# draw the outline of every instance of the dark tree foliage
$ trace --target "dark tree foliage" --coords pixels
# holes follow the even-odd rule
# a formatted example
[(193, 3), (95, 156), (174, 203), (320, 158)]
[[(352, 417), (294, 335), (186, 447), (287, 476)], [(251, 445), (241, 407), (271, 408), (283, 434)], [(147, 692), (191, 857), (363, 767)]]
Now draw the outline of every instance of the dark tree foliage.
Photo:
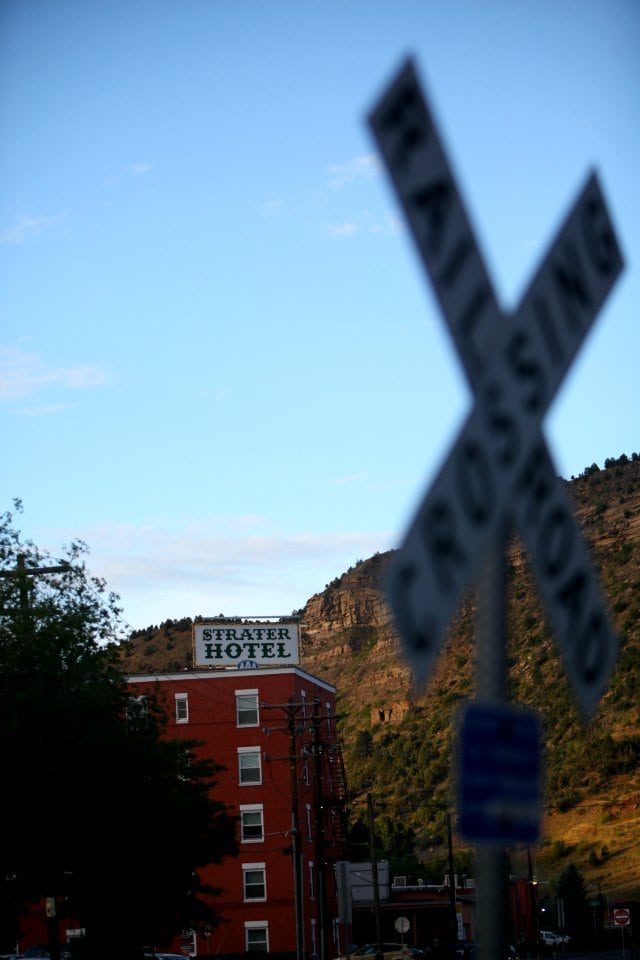
[(586, 886), (583, 876), (574, 864), (570, 863), (562, 873), (558, 882), (557, 897), (563, 900), (566, 922), (566, 932), (570, 935), (572, 943), (577, 945), (581, 944), (588, 945), (593, 932), (591, 911), (588, 903)]
[(87, 951), (91, 957), (135, 956), (143, 944), (165, 943), (174, 933), (202, 922), (213, 923), (216, 919), (202, 898), (197, 868), (236, 852), (235, 822), (210, 795), (217, 767), (196, 757), (193, 742), (165, 739), (161, 714), (152, 700), (142, 703), (134, 699), (117, 667), (118, 614), (117, 597), (107, 592), (104, 582), (88, 576), (83, 560), (87, 547), (79, 541), (64, 549), (70, 567), (62, 572), (34, 574), (35, 569), (60, 565), (22, 538), (9, 511), (0, 518), (0, 746), (4, 772), (4, 835), (0, 850), (0, 941), (10, 942), (17, 909), (55, 895), (63, 931), (67, 915), (87, 929)]
[(423, 875), (424, 871), (416, 856), (416, 839), (414, 830), (399, 819), (392, 819), (388, 817), (379, 817), (376, 827), (377, 837), (379, 844), (382, 849), (384, 858), (388, 860), (392, 876), (409, 876), (415, 883), (417, 877)]

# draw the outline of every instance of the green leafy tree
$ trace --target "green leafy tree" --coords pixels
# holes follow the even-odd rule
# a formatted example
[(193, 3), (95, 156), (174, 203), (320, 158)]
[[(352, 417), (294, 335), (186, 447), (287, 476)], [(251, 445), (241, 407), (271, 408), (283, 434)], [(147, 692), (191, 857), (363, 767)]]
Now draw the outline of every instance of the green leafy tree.
[(9, 943), (16, 914), (22, 905), (55, 895), (62, 929), (65, 916), (76, 918), (87, 931), (87, 951), (93, 958), (137, 956), (143, 944), (166, 942), (173, 933), (201, 922), (215, 923), (215, 916), (204, 900), (197, 868), (236, 852), (235, 823), (211, 795), (217, 766), (197, 758), (193, 742), (171, 740), (164, 736), (162, 714), (152, 700), (141, 703), (132, 696), (117, 666), (118, 598), (107, 590), (103, 581), (88, 576), (83, 559), (87, 547), (79, 541), (66, 548), (66, 565), (54, 561), (29, 541), (23, 541), (10, 511), (0, 516), (0, 746), (4, 769), (4, 837), (0, 849), (1, 938)]

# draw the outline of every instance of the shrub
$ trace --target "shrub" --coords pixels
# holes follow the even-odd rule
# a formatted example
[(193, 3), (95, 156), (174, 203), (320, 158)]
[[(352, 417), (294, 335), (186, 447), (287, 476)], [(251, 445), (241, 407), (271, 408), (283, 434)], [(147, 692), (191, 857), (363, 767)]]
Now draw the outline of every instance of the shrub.
[(568, 854), (570, 849), (564, 840), (560, 839), (553, 841), (550, 854), (552, 860), (556, 861), (564, 857)]

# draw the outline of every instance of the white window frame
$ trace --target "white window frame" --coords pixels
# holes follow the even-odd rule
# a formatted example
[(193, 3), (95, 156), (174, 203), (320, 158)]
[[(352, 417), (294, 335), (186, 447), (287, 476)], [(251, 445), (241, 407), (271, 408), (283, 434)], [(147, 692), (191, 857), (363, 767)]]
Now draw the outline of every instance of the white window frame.
[[(259, 746), (249, 746), (245, 747), (237, 747), (238, 761), (238, 782), (240, 786), (257, 786), (262, 784), (262, 768), (261, 751)], [(258, 767), (259, 777), (255, 780), (247, 780), (243, 781), (242, 777), (241, 756), (248, 754), (256, 754), (258, 758)]]
[(261, 921), (244, 921), (245, 937), (245, 952), (249, 953), (254, 952), (249, 949), (249, 931), (254, 930), (264, 930), (266, 935), (266, 947), (265, 952), (269, 953), (269, 925), (267, 920)]
[[(185, 692), (181, 693), (175, 693), (174, 697), (175, 703), (175, 720), (176, 724), (187, 724), (189, 721), (189, 697), (188, 693)], [(182, 708), (184, 709), (184, 716), (181, 716)]]
[(306, 713), (306, 709), (307, 705), (306, 700), (307, 694), (306, 690), (301, 690), (302, 712), (302, 719), (306, 719), (307, 714)]
[[(260, 718), (259, 711), (258, 688), (252, 689), (235, 690), (236, 704), (236, 726), (240, 728), (257, 727), (259, 726)], [(240, 697), (255, 697), (256, 718), (254, 722), (248, 723), (240, 723)]]
[(332, 726), (333, 716), (332, 707), (330, 702), (326, 702), (326, 706), (327, 734), (328, 738), (332, 736)]
[[(252, 863), (242, 864), (242, 882), (243, 902), (265, 902), (267, 898), (266, 869), (266, 865), (264, 861), (259, 863)], [(247, 897), (247, 874), (251, 871), (262, 871), (264, 895), (259, 897)]]
[[(240, 811), (241, 843), (260, 843), (264, 842), (264, 806), (261, 804), (240, 804)], [(260, 813), (260, 817), (261, 837), (244, 837), (244, 830), (243, 813)]]

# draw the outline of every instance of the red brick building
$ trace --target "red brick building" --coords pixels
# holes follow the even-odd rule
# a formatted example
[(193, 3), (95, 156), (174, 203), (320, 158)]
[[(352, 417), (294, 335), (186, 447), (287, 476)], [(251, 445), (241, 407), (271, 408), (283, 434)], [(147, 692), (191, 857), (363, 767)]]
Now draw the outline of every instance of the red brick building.
[[(168, 736), (202, 741), (199, 752), (225, 768), (216, 776), (215, 797), (238, 817), (239, 856), (199, 870), (204, 883), (220, 890), (212, 902), (222, 921), (212, 931), (197, 930), (195, 949), (200, 956), (243, 953), (247, 951), (290, 952), (301, 957), (332, 957), (345, 947), (345, 935), (338, 922), (333, 864), (340, 856), (342, 808), (345, 797), (344, 771), (335, 728), (335, 688), (295, 665), (263, 668), (210, 670), (131, 676), (128, 683), (142, 696), (153, 691), (165, 705), (169, 719)], [(173, 950), (185, 946), (175, 941)]]

